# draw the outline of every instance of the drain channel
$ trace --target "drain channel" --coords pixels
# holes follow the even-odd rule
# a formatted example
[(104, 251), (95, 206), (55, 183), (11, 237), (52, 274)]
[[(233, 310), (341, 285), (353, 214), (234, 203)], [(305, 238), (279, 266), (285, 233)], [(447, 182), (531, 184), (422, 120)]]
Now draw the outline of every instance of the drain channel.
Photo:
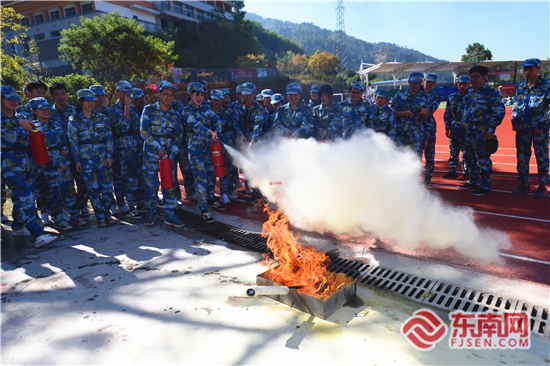
[[(354, 260), (341, 258), (335, 255), (329, 255), (331, 262), (327, 268), (330, 272), (343, 273), (357, 281), (357, 285), (372, 288), (389, 292), (434, 308), (449, 311), (459, 310), (477, 312), (518, 310), (528, 312), (531, 316), (530, 330), (534, 333), (550, 339), (550, 331), (548, 315), (549, 309), (514, 299), (508, 299), (491, 294), (418, 276), (395, 270), (391, 270)], [(233, 244), (262, 253), (272, 253), (266, 244), (267, 239), (262, 237), (259, 233), (241, 229), (218, 221), (212, 224), (205, 224), (198, 215), (185, 211), (179, 210), (179, 215), (186, 223), (188, 227)]]

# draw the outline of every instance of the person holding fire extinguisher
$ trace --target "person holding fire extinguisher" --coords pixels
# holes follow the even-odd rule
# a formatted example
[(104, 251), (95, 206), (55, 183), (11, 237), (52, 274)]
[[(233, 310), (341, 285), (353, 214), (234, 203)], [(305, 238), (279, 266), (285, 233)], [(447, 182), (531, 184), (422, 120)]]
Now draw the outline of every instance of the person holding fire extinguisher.
[(68, 155), (68, 146), (66, 137), (62, 123), (58, 118), (52, 116), (52, 107), (45, 98), (33, 98), (29, 103), (34, 118), (33, 122), (37, 129), (43, 132), (50, 162), (46, 164), (38, 166), (39, 172), (43, 179), (46, 188), (45, 192), (47, 200), (48, 209), (53, 219), (55, 228), (59, 230), (71, 230), (73, 227), (64, 218), (62, 208), (64, 202), (70, 214), (72, 224), (82, 226), (88, 224), (80, 216), (80, 212), (77, 202), (75, 189), (72, 175), (70, 169), (70, 159)]
[(206, 91), (203, 85), (197, 82), (190, 82), (187, 88), (190, 100), (189, 104), (184, 109), (183, 119), (187, 125), (187, 142), (189, 159), (195, 181), (195, 188), (198, 200), (197, 208), (201, 211), (201, 217), (207, 223), (211, 223), (215, 222), (208, 211), (209, 208), (222, 210), (226, 208), (220, 203), (214, 201), (214, 192), (216, 180), (210, 147), (210, 141), (217, 142), (218, 138), (218, 132), (221, 132), (223, 127), (221, 121), (211, 108), (202, 104)]
[[(145, 225), (153, 225), (158, 207), (159, 171), (160, 171), (159, 160), (167, 158), (171, 159), (171, 169), (172, 177), (176, 175), (175, 164), (179, 149), (178, 144), (182, 141), (184, 132), (181, 115), (172, 106), (177, 88), (170, 82), (163, 80), (156, 85), (160, 97), (156, 103), (145, 106), (141, 116), (140, 127), (141, 136), (144, 140), (143, 149), (143, 175), (145, 198), (147, 209), (145, 221)], [(166, 213), (165, 224), (176, 227), (183, 227), (184, 224), (175, 213), (177, 202), (176, 192), (172, 178), (171, 188), (162, 188), (163, 200), (163, 206)], [(163, 182), (163, 186), (170, 186), (170, 183)]]
[(82, 172), (89, 191), (89, 195), (99, 227), (104, 227), (108, 224), (116, 224), (115, 220), (111, 217), (110, 208), (114, 202), (112, 193), (113, 191), (112, 174), (111, 170), (113, 151), (112, 133), (108, 119), (105, 115), (99, 113), (94, 110), (96, 98), (94, 92), (88, 89), (82, 89), (77, 92), (78, 102), (76, 109), (76, 115), (70, 117), (68, 127), (68, 136), (71, 154), (73, 155), (76, 170)]
[(32, 124), (27, 120), (19, 119), (15, 112), (20, 98), (13, 87), (2, 84), (0, 93), (1, 97), (1, 149), (2, 153), (1, 166), (1, 178), (10, 190), (13, 204), (12, 217), (13, 215), (12, 236), (28, 236), (37, 248), (53, 242), (57, 237), (44, 233), (44, 226), (38, 215), (33, 195), (32, 184), (34, 180), (35, 169), (34, 164), (29, 156), (30, 146), (28, 133), (32, 128)]

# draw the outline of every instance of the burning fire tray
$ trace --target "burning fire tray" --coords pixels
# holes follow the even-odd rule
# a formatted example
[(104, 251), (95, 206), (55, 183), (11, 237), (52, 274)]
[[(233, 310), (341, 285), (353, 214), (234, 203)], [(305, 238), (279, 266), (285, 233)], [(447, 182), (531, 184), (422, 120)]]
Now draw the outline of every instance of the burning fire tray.
[[(345, 304), (355, 299), (356, 295), (356, 281), (346, 276), (344, 276), (348, 281), (337, 281), (337, 291), (327, 298), (322, 299), (303, 293), (298, 290), (292, 289), (285, 295), (264, 295), (266, 296), (302, 311), (313, 315), (321, 319), (325, 319)], [(271, 269), (256, 276), (256, 284), (262, 286), (280, 286), (281, 284), (268, 279)], [(348, 284), (345, 283), (351, 280)]]

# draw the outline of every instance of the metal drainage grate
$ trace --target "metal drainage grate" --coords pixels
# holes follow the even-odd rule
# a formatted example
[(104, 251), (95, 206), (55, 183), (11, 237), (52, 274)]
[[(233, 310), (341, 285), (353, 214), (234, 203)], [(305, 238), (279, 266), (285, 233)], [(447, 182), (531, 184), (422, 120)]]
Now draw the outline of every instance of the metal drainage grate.
[[(390, 270), (355, 260), (341, 258), (333, 254), (329, 254), (331, 261), (327, 268), (330, 272), (343, 273), (357, 281), (357, 285), (383, 290), (441, 310), (453, 311), (458, 310), (477, 312), (495, 312), (511, 310), (525, 311), (531, 314), (531, 321), (530, 328), (532, 332), (550, 339), (550, 331), (548, 315), (550, 311), (546, 308), (502, 297), (471, 289), (421, 277), (396, 270)], [(272, 253), (266, 244), (267, 240), (258, 233), (241, 229), (224, 223), (205, 224), (199, 216), (186, 211), (179, 211), (179, 215), (183, 218), (190, 228), (210, 235), (236, 245), (262, 253)]]

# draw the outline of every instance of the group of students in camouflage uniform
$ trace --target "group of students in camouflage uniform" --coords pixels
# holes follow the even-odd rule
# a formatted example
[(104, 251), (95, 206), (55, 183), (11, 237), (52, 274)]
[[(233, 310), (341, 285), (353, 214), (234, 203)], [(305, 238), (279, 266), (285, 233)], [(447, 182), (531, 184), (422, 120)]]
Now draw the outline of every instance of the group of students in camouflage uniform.
[[(409, 75), (409, 89), (397, 93), (389, 105), (389, 90), (378, 88), (372, 105), (363, 98), (365, 85), (355, 80), (349, 87), (349, 98), (339, 103), (332, 103), (332, 86), (313, 84), (309, 103), (302, 102), (301, 84), (291, 83), (286, 88), (288, 103), (284, 104), (284, 96), (266, 88), (257, 94), (255, 85), (249, 82), (236, 87), (236, 99), (233, 103), (228, 89), (212, 90), (207, 101), (207, 81), (191, 82), (187, 88), (189, 101), (187, 105), (175, 100), (176, 87), (168, 81), (157, 83), (158, 102), (144, 106), (142, 90), (123, 80), (116, 83), (118, 102), (109, 108), (104, 105), (106, 93), (104, 86), (94, 85), (78, 91), (78, 104), (76, 108), (67, 104), (67, 90), (63, 84), (55, 83), (48, 87), (37, 79), (27, 83), (25, 91), (30, 103), (18, 108), (19, 97), (13, 87), (2, 85), (2, 182), (11, 190), (13, 203), (13, 235), (29, 236), (38, 248), (54, 240), (55, 236), (43, 233), (50, 214), (56, 229), (69, 230), (75, 225), (87, 225), (83, 218), (91, 213), (86, 202), (91, 201), (99, 228), (116, 223), (112, 216), (120, 210), (136, 220), (145, 215), (145, 225), (153, 225), (160, 204), (166, 212), (165, 223), (176, 227), (185, 225), (174, 212), (182, 198), (176, 171), (178, 163), (184, 179), (186, 199), (195, 200), (205, 223), (215, 222), (207, 209), (222, 209), (238, 196), (236, 189), (242, 188), (238, 169), (227, 152), (226, 145), (243, 151), (272, 136), (295, 138), (312, 138), (324, 142), (339, 138), (348, 139), (364, 128), (387, 135), (398, 147), (407, 147), (426, 160), (424, 184), (430, 185), (434, 169), (436, 123), (433, 115), (442, 98), (433, 88), (437, 79), (436, 74), (414, 72)], [(491, 154), (485, 148), (486, 140), (492, 140), (505, 115), (501, 93), (487, 84), (488, 69), (482, 66), (473, 66), (467, 75), (458, 76), (458, 92), (449, 96), (444, 118), (450, 151), (449, 170), (443, 177), (467, 181), (458, 188), (470, 189), (473, 195), (489, 195), (492, 176)], [(526, 81), (519, 85), (515, 100), (512, 122), (516, 137), (520, 186), (512, 194), (519, 195), (529, 192), (529, 159), (534, 145), (539, 171), (539, 188), (535, 194), (537, 198), (545, 198), (548, 179), (548, 131), (550, 82), (538, 76), (541, 61), (529, 58), (522, 66)], [(51, 162), (37, 167), (31, 158), (28, 133), (32, 128), (43, 131)], [(220, 200), (216, 201), (214, 195), (216, 183), (210, 145), (219, 141), (223, 145), (226, 175), (220, 178)], [(172, 159), (173, 188), (162, 188), (162, 199), (159, 200), (159, 159)], [(245, 180), (245, 192), (251, 196), (249, 202), (257, 202), (263, 195)], [(52, 107), (45, 97), (47, 88), (55, 103)], [(459, 153), (462, 152), (462, 174), (458, 177)]]

